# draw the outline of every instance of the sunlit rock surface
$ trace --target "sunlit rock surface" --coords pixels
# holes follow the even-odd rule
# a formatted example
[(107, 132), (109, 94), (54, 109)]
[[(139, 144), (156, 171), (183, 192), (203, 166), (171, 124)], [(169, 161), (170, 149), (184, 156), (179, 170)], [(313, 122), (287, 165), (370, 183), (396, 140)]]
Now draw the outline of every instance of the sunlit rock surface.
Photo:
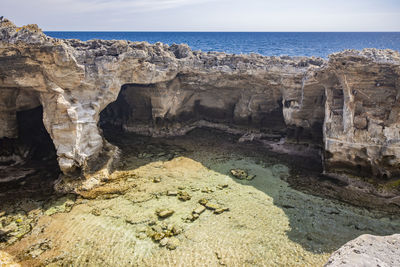
[(375, 236), (365, 234), (347, 243), (334, 253), (333, 253), (325, 267), (337, 267), (366, 266), (379, 266), (383, 267), (390, 266), (400, 266), (400, 260), (399, 256), (400, 250), (400, 235), (396, 234), (389, 236)]
[[(399, 164), (399, 56), (398, 52), (383, 50), (346, 51), (332, 55), (328, 61), (317, 58), (266, 57), (258, 55), (231, 55), (223, 53), (204, 53), (190, 50), (186, 45), (167, 45), (159, 43), (152, 45), (142, 42), (93, 40), (87, 41), (54, 39), (46, 36), (35, 24), (18, 28), (6, 19), (0, 25), (0, 121), (3, 125), (0, 131), (0, 137), (15, 138), (17, 134), (16, 112), (43, 106), (43, 122), (55, 146), (61, 172), (75, 176), (100, 168), (107, 158), (117, 154), (115, 149), (106, 142), (98, 125), (111, 124), (126, 130), (157, 136), (183, 134), (195, 127), (213, 127), (241, 134), (252, 140), (258, 131), (268, 138), (282, 142), (289, 140), (322, 146), (325, 151), (324, 161), (327, 174), (337, 172), (363, 174), (387, 178), (398, 176)], [(109, 175), (106, 170), (98, 175), (103, 177)], [(100, 121), (100, 114), (112, 102), (104, 112)]]

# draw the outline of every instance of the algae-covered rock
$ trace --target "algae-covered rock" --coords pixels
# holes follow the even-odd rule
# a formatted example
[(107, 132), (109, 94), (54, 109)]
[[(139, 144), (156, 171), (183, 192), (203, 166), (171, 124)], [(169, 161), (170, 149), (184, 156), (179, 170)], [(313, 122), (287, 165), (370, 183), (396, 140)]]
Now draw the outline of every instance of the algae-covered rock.
[(31, 257), (34, 258), (36, 258), (46, 251), (52, 248), (52, 244), (51, 240), (45, 239), (44, 240), (40, 240), (29, 248), (25, 253)]
[(155, 241), (159, 241), (165, 237), (165, 234), (161, 232), (158, 232), (154, 233), (152, 237)]
[(232, 169), (231, 171), (230, 169), (230, 173), (236, 178), (242, 180), (247, 179), (248, 175), (246, 171), (241, 169)]
[(214, 210), (220, 209), (220, 206), (217, 204), (208, 202), (208, 203), (205, 204), (205, 206), (207, 209)]
[(71, 195), (69, 195), (60, 198), (50, 203), (45, 212), (44, 211), (45, 215), (50, 216), (57, 213), (62, 213), (69, 212), (72, 208), (75, 202), (75, 196)]
[(214, 214), (220, 214), (226, 211), (229, 211), (229, 208), (219, 208), (214, 210)]
[(219, 184), (217, 187), (217, 189), (222, 190), (229, 187), (228, 184)]
[(189, 215), (184, 218), (183, 217), (183, 221), (187, 222), (188, 223), (193, 222), (199, 218), (200, 214), (196, 213), (193, 212), (193, 213)]
[[(153, 241), (158, 242), (162, 242), (164, 243), (159, 245), (161, 246), (165, 246), (167, 241), (170, 240), (167, 238), (181, 234), (183, 231), (183, 229), (173, 224), (159, 223), (161, 224), (156, 224), (151, 227), (147, 227), (147, 230), (145, 230), (146, 234), (142, 233), (145, 235), (153, 239)], [(136, 236), (139, 237), (140, 233)]]
[(202, 189), (201, 192), (204, 193), (213, 193), (214, 191), (214, 190), (208, 187), (206, 187)]
[(187, 201), (191, 199), (191, 196), (185, 191), (179, 191), (178, 194), (178, 199), (183, 201)]
[(97, 208), (93, 208), (95, 209), (92, 209), (91, 213), (96, 216), (100, 216), (101, 215), (101, 211)]
[(174, 225), (171, 230), (171, 231), (173, 234), (174, 235), (178, 235), (182, 233), (183, 231), (183, 229), (181, 227)]
[(201, 199), (197, 202), (202, 205), (206, 205), (208, 202), (208, 200), (204, 198)]
[(255, 175), (249, 175), (246, 170), (240, 169), (233, 169), (229, 172), (236, 178), (242, 180), (252, 180), (257, 176)]

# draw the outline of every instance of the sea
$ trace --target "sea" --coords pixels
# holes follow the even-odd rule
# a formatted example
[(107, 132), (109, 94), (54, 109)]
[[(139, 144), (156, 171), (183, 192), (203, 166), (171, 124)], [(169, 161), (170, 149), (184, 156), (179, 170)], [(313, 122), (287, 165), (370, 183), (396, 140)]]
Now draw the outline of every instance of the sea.
[(79, 39), (83, 41), (94, 39), (144, 41), (151, 43), (162, 42), (170, 45), (175, 44), (187, 43), (193, 50), (200, 50), (204, 52), (215, 51), (224, 52), (234, 54), (244, 54), (255, 53), (268, 56), (279, 56), (283, 55), (294, 56), (313, 56), (327, 58), (329, 54), (347, 49), (355, 49), (372, 48), (400, 50), (400, 32), (73, 32), (63, 31), (61, 32), (49, 31), (46, 34), (52, 37), (67, 39)]

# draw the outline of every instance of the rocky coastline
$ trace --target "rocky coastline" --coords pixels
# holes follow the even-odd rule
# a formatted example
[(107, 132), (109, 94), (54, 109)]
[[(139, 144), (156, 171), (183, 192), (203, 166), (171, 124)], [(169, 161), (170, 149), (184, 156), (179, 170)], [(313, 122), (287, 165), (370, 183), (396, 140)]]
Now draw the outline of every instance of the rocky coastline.
[[(104, 132), (115, 130), (155, 137), (167, 137), (182, 136), (198, 128), (213, 129), (238, 136), (238, 143), (257, 142), (275, 153), (310, 159), (311, 169), (322, 177), (341, 183), (335, 190), (321, 189), (320, 194), (361, 206), (365, 205), (394, 213), (398, 212), (400, 203), (400, 53), (392, 50), (365, 49), (361, 51), (348, 50), (330, 55), (329, 59), (298, 57), (268, 57), (255, 54), (239, 55), (211, 52), (192, 51), (187, 45), (152, 44), (117, 40), (94, 40), (86, 41), (57, 39), (46, 36), (36, 24), (19, 27), (4, 18), (0, 23), (0, 168), (0, 186), (21, 180), (32, 174), (29, 164), (40, 161), (52, 166), (59, 177), (55, 184), (56, 192), (84, 195), (110, 179), (121, 155), (121, 150), (106, 139)], [(310, 182), (301, 175), (287, 182), (307, 191), (305, 184)], [(332, 259), (327, 266), (339, 266)]]

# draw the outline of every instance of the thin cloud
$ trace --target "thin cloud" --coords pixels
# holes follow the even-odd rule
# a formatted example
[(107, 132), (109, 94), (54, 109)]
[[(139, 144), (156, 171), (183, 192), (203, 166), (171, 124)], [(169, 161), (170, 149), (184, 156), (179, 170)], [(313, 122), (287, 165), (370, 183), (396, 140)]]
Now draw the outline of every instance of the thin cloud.
[(107, 12), (140, 13), (158, 10), (171, 9), (185, 6), (209, 2), (212, 0), (116, 0), (112, 1), (106, 0), (60, 0), (56, 1), (52, 0), (40, 0), (35, 2), (46, 8), (58, 10), (65, 12), (86, 13), (95, 13), (104, 11)]
[(110, 30), (127, 31), (178, 31), (182, 30), (189, 31), (195, 30), (206, 31), (317, 31), (398, 31), (400, 27), (400, 0), (342, 0), (332, 1), (310, 0), (281, 0), (277, 1), (265, 0), (124, 0), (0, 0), (0, 14), (12, 20), (18, 25), (36, 23), (45, 30), (91, 30), (106, 31)]

